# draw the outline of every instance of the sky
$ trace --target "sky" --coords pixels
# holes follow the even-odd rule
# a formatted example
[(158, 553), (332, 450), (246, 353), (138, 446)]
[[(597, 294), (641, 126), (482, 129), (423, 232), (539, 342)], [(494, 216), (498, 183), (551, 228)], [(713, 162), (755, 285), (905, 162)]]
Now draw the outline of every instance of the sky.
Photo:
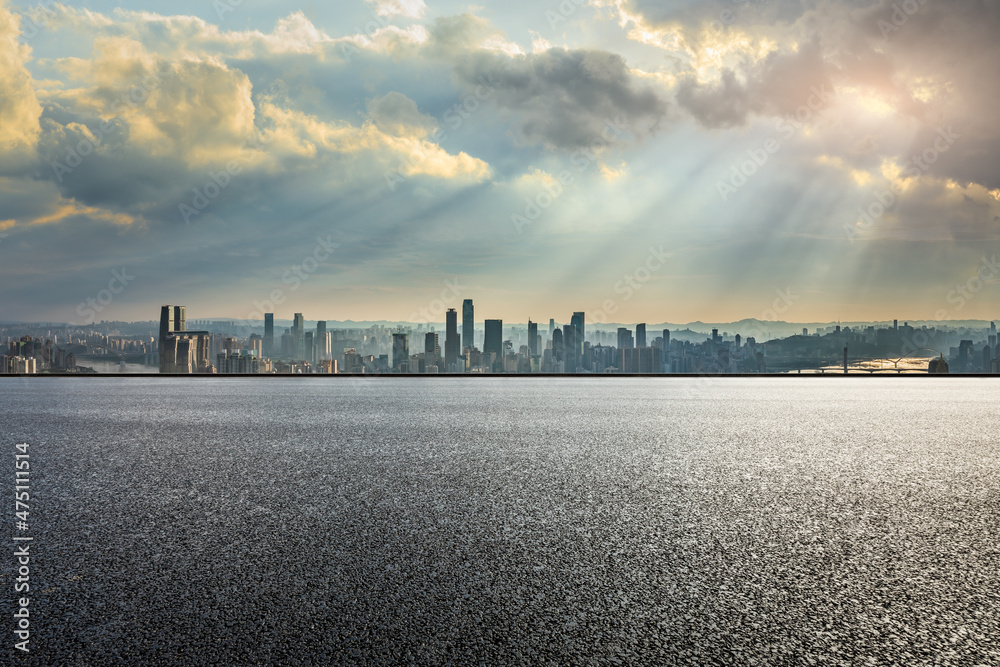
[(1000, 82), (1000, 3), (980, 0), (697, 0), (517, 0), (481, 5), (441, 0), (341, 0), (336, 3), (258, 0), (26, 3), (0, 2), (0, 321), (155, 320), (160, 304), (186, 304), (188, 317), (277, 318), (443, 321), (443, 309), (474, 298), (478, 318), (567, 322), (574, 311), (586, 311), (590, 322), (784, 321), (997, 319), (1000, 200), (1000, 127), (995, 120)]

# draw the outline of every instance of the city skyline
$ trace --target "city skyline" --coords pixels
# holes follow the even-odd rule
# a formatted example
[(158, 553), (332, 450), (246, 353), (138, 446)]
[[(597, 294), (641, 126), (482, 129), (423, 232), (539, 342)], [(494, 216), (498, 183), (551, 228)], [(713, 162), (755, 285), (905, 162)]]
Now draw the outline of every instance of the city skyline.
[(779, 372), (897, 372), (998, 374), (1000, 359), (996, 322), (974, 322), (967, 326), (930, 325), (894, 320), (890, 324), (832, 325), (773, 333), (756, 321), (736, 322), (732, 332), (712, 326), (710, 334), (666, 325), (588, 326), (586, 311), (575, 311), (564, 326), (550, 318), (547, 337), (530, 318), (526, 325), (485, 317), (480, 328), (475, 325), (473, 299), (464, 299), (461, 334), (456, 309), (447, 309), (444, 334), (431, 323), (389, 326), (345, 327), (326, 320), (309, 321), (298, 311), (291, 320), (277, 320), (280, 336), (276, 336), (274, 313), (264, 313), (263, 327), (252, 321), (188, 319), (186, 305), (161, 305), (159, 322), (109, 323), (82, 327), (71, 325), (0, 325), (0, 374), (95, 373), (86, 362), (117, 360), (120, 374), (129, 372), (127, 358), (142, 368), (157, 367), (160, 374), (495, 374), (757, 374)]
[(1000, 266), (989, 246), (1000, 238), (1000, 127), (992, 120), (1000, 9), (967, 0), (945, 3), (840, 0), (656, 3), (622, 0), (472, 7), (456, 0), (352, 0), (333, 7), (183, 0), (172, 4), (94, 0), (84, 9), (49, 2), (30, 8), (0, 1), (0, 84), (9, 103), (0, 107), (0, 321), (139, 320), (151, 305), (178, 301), (213, 316), (245, 319), (276, 292), (301, 311), (336, 313), (341, 320), (406, 320), (446, 292), (456, 310), (467, 293), (505, 321), (575, 307), (611, 322), (653, 322), (666, 310), (675, 322), (759, 320), (780, 301), (785, 322), (872, 321), (891, 308), (914, 321), (990, 318)]

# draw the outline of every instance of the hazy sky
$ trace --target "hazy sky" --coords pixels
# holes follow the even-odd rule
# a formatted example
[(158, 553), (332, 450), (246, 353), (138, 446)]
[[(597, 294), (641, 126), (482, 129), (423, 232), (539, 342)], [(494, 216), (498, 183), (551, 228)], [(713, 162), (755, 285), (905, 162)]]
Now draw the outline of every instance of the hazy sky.
[(154, 319), (161, 303), (186, 304), (189, 317), (248, 317), (277, 296), (279, 319), (301, 311), (310, 319), (403, 319), (475, 298), (478, 317), (564, 322), (579, 309), (592, 321), (723, 321), (750, 317), (799, 321), (997, 318), (1000, 160), (996, 102), (1000, 100), (1000, 3), (980, 0), (828, 1), (509, 0), (484, 6), (443, 0), (340, 0), (336, 3), (245, 0), (13, 4), (0, 2), (0, 320), (81, 320), (87, 298), (98, 300), (101, 319)]

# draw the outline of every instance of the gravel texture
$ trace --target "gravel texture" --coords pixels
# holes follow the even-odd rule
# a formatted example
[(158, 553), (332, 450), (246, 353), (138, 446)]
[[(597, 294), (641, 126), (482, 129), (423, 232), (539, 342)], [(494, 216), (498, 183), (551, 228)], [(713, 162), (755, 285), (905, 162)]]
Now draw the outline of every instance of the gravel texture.
[[(10, 664), (123, 664), (786, 665), (1000, 665), (1000, 384), (989, 380), (797, 379), (433, 378), (423, 379), (78, 379), (0, 380), (0, 434), (10, 462), (16, 441), (32, 445), (32, 651), (27, 657), (12, 649), (13, 620), (5, 610), (0, 626)], [(2, 558), (2, 609), (11, 611), (14, 558)]]

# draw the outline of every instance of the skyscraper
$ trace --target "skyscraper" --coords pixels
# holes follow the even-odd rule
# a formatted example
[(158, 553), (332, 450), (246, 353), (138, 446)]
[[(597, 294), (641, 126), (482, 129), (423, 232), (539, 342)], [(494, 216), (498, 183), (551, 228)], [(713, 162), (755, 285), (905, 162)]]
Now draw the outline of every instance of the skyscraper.
[(310, 331), (305, 333), (303, 347), (304, 349), (303, 360), (311, 364), (316, 364), (316, 355), (315, 336), (314, 332)]
[(475, 347), (474, 340), (474, 307), (472, 298), (463, 300), (462, 315), (462, 333), (461, 346), (464, 348), (471, 348)]
[(642, 348), (647, 346), (646, 332), (646, 323), (641, 323), (636, 325), (635, 336), (635, 344), (637, 348)]
[(565, 354), (563, 336), (563, 331), (560, 329), (554, 329), (552, 333), (551, 342), (552, 351), (555, 361), (561, 362), (565, 360)]
[(292, 332), (294, 343), (294, 349), (293, 356), (299, 359), (304, 359), (305, 355), (304, 326), (304, 318), (302, 313), (294, 313)]
[[(670, 341), (670, 329), (664, 329), (662, 335), (662, 348), (665, 356), (668, 351), (669, 353)], [(666, 357), (663, 358), (666, 359)]]
[(503, 372), (503, 349), (502, 320), (485, 320), (485, 333), (483, 349), (484, 361), (484, 366), (488, 365), (493, 372)]
[(438, 334), (435, 332), (427, 332), (425, 336), (424, 355), (425, 365), (429, 366), (431, 365), (438, 366), (438, 359), (440, 352), (438, 338)]
[(552, 337), (555, 329), (555, 323), (554, 318), (550, 318), (549, 325), (549, 335), (550, 341)]
[(314, 355), (317, 362), (323, 360), (330, 358), (330, 352), (329, 337), (327, 334), (327, 325), (326, 321), (317, 321), (316, 335), (314, 340), (315, 350)]
[(634, 348), (634, 340), (631, 332), (628, 328), (622, 327), (617, 329), (618, 337), (618, 346), (619, 350), (624, 349), (629, 349)]
[(186, 308), (182, 306), (167, 306), (161, 306), (160, 333), (158, 342), (160, 373), (204, 373), (210, 371), (210, 344), (211, 336), (208, 331), (186, 331)]
[(274, 313), (264, 313), (264, 333), (262, 353), (264, 357), (269, 357), (273, 356), (274, 348)]
[(529, 317), (528, 326), (528, 339), (529, 355), (533, 357), (538, 356), (537, 333), (537, 323), (532, 322)]
[(579, 358), (577, 338), (577, 328), (572, 324), (568, 324), (563, 326), (563, 339), (564, 357), (565, 365), (564, 372), (569, 373), (577, 373), (579, 364)]
[(449, 308), (446, 313), (445, 365), (444, 372), (453, 372), (460, 351), (459, 347), (460, 343), (457, 327), (457, 313), (455, 309)]
[(409, 351), (408, 347), (407, 334), (403, 333), (392, 333), (393, 355), (393, 370), (399, 371), (409, 363)]
[(576, 336), (577, 346), (581, 348), (586, 339), (585, 334), (585, 312), (574, 312), (570, 322), (576, 328)]

